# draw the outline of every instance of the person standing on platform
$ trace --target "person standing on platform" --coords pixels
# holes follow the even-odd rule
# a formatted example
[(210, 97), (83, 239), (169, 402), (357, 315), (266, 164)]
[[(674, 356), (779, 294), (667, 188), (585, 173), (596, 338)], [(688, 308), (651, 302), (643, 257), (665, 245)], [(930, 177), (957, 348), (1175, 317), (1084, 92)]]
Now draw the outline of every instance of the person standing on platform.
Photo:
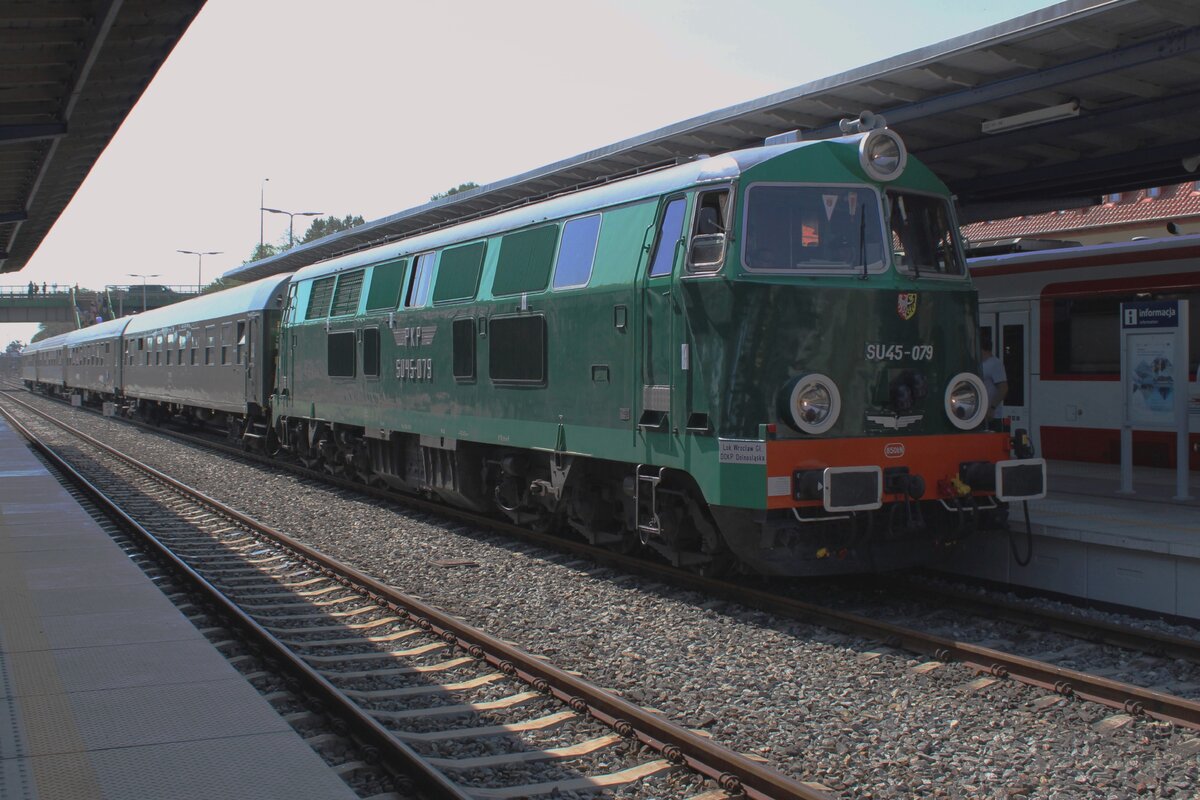
[(993, 352), (993, 348), (990, 332), (985, 331), (982, 338), (981, 351), (982, 358), (981, 373), (987, 393), (988, 410), (987, 417), (989, 427), (993, 427), (992, 422), (1003, 418), (1002, 405), (1007, 394), (1008, 388), (1007, 376), (1003, 363)]

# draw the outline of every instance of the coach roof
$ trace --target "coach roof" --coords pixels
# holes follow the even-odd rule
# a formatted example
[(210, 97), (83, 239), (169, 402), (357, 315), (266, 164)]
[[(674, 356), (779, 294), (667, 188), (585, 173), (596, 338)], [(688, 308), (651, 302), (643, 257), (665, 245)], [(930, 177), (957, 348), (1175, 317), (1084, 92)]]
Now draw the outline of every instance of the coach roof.
[(125, 332), (125, 336), (135, 336), (185, 324), (227, 317), (247, 312), (262, 311), (270, 308), (290, 276), (286, 275), (276, 275), (250, 283), (148, 311), (132, 318)]

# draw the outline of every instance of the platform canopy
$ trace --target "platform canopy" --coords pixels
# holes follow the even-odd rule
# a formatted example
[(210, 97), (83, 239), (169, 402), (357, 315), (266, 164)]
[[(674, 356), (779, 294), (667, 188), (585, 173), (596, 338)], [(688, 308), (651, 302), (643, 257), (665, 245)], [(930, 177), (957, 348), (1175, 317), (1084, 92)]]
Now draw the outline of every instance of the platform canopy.
[(879, 114), (958, 193), (962, 222), (1092, 204), (1101, 194), (1188, 180), (1200, 156), (1200, 4), (1191, 0), (1068, 0), (1013, 20), (846, 72), (678, 123), (467, 192), (401, 212), (226, 272), (226, 278), (249, 279), (296, 269), (325, 258), (694, 157), (760, 145), (768, 137), (793, 131), (803, 139), (836, 136), (838, 120), (869, 110)]
[(203, 5), (205, 0), (3, 0), (0, 4), (0, 272), (13, 272), (25, 266), (166, 58)]

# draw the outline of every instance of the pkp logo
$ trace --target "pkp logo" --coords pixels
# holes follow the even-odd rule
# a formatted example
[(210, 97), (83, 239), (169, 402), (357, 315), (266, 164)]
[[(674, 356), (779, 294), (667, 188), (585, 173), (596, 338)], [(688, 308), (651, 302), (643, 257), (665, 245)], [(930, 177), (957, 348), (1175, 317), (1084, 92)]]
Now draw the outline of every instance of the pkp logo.
[(895, 442), (885, 444), (884, 449), (884, 454), (886, 458), (893, 459), (901, 458), (905, 455), (906, 449), (904, 444), (899, 442)]

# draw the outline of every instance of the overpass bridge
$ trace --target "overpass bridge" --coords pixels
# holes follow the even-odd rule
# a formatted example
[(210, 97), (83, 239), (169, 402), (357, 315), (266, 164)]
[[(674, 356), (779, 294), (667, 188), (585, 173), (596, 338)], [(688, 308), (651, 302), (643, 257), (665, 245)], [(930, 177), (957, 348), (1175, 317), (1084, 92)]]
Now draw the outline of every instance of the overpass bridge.
[(197, 296), (196, 286), (135, 285), (127, 286), (110, 285), (100, 291), (31, 283), (23, 285), (0, 286), (0, 323), (50, 322), (55, 323), (69, 323), (81, 328), (93, 323), (98, 315), (108, 320), (168, 305)]

